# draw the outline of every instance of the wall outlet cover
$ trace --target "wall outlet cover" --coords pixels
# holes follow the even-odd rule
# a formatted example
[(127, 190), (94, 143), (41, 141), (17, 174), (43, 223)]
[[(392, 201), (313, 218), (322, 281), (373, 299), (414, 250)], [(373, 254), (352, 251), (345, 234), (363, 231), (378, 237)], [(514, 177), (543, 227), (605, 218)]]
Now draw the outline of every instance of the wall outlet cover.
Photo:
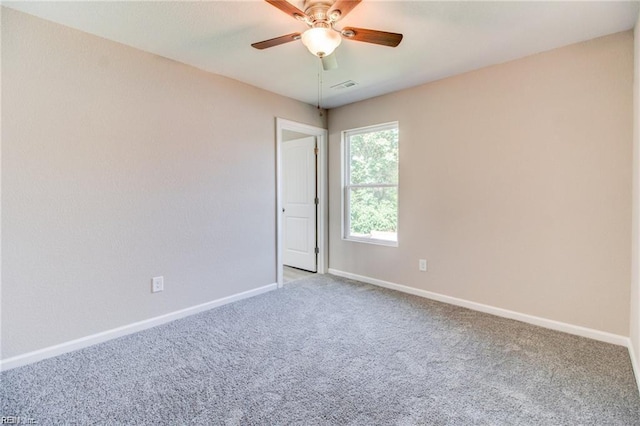
[(419, 270), (424, 272), (427, 271), (427, 260), (425, 259), (419, 259)]
[(163, 281), (163, 276), (158, 276), (160, 277), (156, 277), (152, 278), (152, 292), (154, 293), (163, 291), (163, 286), (164, 288)]

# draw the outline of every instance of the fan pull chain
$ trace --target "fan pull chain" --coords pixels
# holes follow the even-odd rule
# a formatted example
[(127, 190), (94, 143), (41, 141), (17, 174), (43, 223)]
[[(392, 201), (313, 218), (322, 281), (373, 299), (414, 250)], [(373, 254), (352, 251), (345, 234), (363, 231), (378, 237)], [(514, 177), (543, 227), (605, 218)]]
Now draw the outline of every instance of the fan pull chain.
[(322, 62), (321, 58), (318, 62), (318, 97), (317, 95), (318, 100), (317, 107), (319, 115), (321, 118), (323, 116), (321, 107), (322, 95)]

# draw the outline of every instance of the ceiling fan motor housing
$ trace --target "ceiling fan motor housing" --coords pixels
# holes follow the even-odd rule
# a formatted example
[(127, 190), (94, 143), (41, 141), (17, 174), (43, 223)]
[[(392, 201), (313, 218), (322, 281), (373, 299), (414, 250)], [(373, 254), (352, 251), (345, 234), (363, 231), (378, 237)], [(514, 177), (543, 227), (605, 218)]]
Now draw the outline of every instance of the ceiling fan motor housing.
[(309, 22), (310, 26), (315, 27), (323, 27), (327, 28), (331, 26), (332, 21), (327, 12), (335, 2), (335, 0), (304, 0), (304, 10)]

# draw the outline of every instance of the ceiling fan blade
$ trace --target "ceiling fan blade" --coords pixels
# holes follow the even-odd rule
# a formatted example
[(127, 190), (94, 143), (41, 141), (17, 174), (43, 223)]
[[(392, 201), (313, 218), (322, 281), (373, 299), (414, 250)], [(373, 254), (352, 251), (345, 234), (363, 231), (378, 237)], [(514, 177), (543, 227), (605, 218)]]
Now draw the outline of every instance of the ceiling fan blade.
[(334, 4), (329, 10), (327, 15), (330, 17), (338, 10), (339, 14), (334, 20), (338, 20), (345, 16), (354, 8), (359, 4), (360, 4), (361, 0), (337, 0)]
[(335, 55), (335, 51), (329, 55), (321, 57), (321, 60), (324, 72), (325, 71), (327, 71), (335, 69), (338, 67), (337, 60)]
[(305, 13), (294, 6), (286, 0), (264, 0), (273, 6), (279, 9), (285, 13), (297, 19), (302, 19), (305, 15)]
[(360, 28), (350, 27), (342, 29), (342, 34), (346, 39), (370, 43), (392, 47), (398, 46), (403, 38), (402, 34)]
[(300, 39), (301, 33), (293, 33), (290, 34), (259, 42), (254, 43), (250, 46), (260, 50), (268, 48), (286, 43)]

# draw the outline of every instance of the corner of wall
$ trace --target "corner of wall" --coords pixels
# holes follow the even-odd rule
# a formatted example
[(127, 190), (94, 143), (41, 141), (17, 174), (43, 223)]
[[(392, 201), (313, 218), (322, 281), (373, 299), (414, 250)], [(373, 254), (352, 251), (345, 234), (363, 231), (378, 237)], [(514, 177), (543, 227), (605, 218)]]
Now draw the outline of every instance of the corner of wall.
[[(1, 192), (2, 184), (1, 180), (2, 172), (1, 162), (2, 152), (2, 138), (0, 135), (0, 300), (2, 300), (1, 293), (2, 295), (2, 255), (1, 251), (2, 243), (2, 217), (1, 213), (2, 211)], [(4, 7), (0, 6), (0, 71), (2, 68), (2, 30), (1, 32), (2, 24), (2, 16), (3, 8)], [(2, 96), (1, 84), (0, 87), (0, 133), (1, 135), (2, 123), (2, 113), (1, 109), (2, 101), (1, 102)], [(2, 356), (2, 329), (0, 326), (0, 360)], [(0, 302), (0, 322), (1, 324), (2, 312), (2, 305)]]
[(630, 299), (630, 345), (629, 349), (637, 381), (640, 390), (640, 275), (640, 117), (640, 12), (634, 30), (634, 78), (633, 93), (634, 105), (633, 109), (634, 113), (633, 145), (632, 202), (632, 269)]

